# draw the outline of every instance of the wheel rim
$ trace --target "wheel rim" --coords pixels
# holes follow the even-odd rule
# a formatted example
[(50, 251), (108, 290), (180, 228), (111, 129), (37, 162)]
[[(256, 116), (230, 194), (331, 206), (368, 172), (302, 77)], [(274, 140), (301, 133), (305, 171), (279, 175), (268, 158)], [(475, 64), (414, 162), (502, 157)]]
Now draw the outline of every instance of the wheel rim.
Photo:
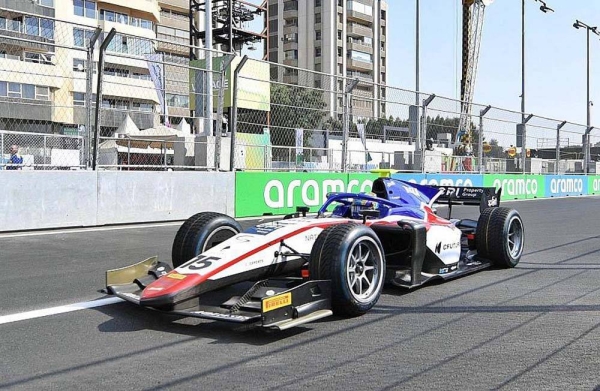
[(232, 227), (224, 226), (218, 228), (211, 232), (205, 241), (202, 248), (197, 247), (196, 251), (196, 255), (200, 254), (213, 247), (234, 236), (239, 232)]
[(514, 215), (509, 222), (507, 242), (508, 249), (509, 253), (513, 259), (517, 258), (521, 255), (523, 248), (523, 240), (524, 232), (522, 223), (521, 219)]
[(383, 265), (382, 256), (380, 251), (375, 241), (372, 238), (366, 237), (355, 242), (351, 249), (348, 257), (346, 271), (347, 283), (353, 298), (360, 302), (368, 302), (374, 294), (378, 291), (382, 281), (381, 277)]

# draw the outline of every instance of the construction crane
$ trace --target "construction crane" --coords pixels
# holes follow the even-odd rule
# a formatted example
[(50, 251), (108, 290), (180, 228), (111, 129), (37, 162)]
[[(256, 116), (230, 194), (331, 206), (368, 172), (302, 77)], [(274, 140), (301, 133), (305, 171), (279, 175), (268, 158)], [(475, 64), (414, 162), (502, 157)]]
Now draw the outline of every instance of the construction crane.
[(458, 129), (454, 144), (455, 153), (458, 155), (470, 155), (472, 152), (472, 141), (473, 141), (470, 116), (477, 72), (485, 8), (495, 0), (462, 0), (463, 6), (463, 24), (462, 35), (463, 39), (462, 52), (461, 107), (461, 112)]

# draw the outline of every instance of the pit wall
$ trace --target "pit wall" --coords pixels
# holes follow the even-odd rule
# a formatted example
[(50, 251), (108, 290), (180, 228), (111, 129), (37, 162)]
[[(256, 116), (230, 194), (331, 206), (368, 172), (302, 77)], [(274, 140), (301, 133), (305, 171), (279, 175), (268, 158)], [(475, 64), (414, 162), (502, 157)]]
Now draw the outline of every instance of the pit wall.
[[(312, 173), (269, 173), (237, 172), (235, 179), (235, 217), (248, 217), (269, 214), (277, 215), (295, 212), (297, 206), (309, 206), (313, 213), (324, 201), (328, 192), (370, 192), (373, 181), (378, 176), (374, 174)], [(416, 183), (449, 186), (480, 186), (502, 188), (502, 200), (515, 200), (575, 196), (600, 195), (600, 175), (546, 175), (496, 174), (414, 174), (399, 173), (391, 175), (394, 178)]]

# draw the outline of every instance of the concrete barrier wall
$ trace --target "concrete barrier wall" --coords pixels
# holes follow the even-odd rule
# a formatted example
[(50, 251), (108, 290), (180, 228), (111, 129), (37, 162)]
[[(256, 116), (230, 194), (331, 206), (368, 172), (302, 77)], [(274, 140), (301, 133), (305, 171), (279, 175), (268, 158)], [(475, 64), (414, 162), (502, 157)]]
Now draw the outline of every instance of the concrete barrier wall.
[(47, 172), (35, 171), (0, 171), (0, 182), (2, 190), (0, 197), (0, 230), (5, 231), (73, 226), (90, 226), (96, 224), (97, 193), (96, 188), (96, 172), (52, 171)]
[(234, 215), (234, 173), (186, 172), (134, 172), (50, 171), (0, 171), (0, 232), (36, 229), (90, 226), (138, 222), (163, 221), (184, 219), (199, 211), (213, 211)]
[(98, 206), (97, 223), (101, 225), (106, 224), (174, 220), (185, 219), (198, 212), (205, 211), (214, 211), (234, 215), (234, 173), (188, 172), (98, 172)]

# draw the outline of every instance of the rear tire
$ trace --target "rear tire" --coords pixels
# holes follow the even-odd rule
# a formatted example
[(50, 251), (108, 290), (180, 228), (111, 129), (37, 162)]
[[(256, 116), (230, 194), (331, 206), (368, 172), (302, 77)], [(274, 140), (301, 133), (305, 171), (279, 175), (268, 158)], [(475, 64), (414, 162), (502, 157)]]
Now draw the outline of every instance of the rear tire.
[(476, 244), (478, 255), (491, 261), (496, 267), (510, 268), (515, 267), (518, 263), (523, 253), (525, 233), (524, 225), (519, 213), (513, 209), (502, 207), (488, 208), (483, 211), (479, 218), (476, 233)]
[(228, 239), (239, 233), (242, 229), (239, 223), (229, 216), (220, 213), (210, 212), (201, 212), (191, 217), (182, 224), (175, 237), (172, 249), (172, 264), (176, 268), (203, 252)]
[(312, 249), (309, 261), (309, 274), (311, 279), (316, 280), (322, 279), (331, 280), (332, 284), (332, 307), (335, 314), (346, 316), (356, 316), (364, 314), (376, 304), (382, 292), (385, 273), (385, 264), (382, 246), (377, 236), (373, 230), (363, 225), (353, 224), (345, 224), (328, 227), (318, 236)]

